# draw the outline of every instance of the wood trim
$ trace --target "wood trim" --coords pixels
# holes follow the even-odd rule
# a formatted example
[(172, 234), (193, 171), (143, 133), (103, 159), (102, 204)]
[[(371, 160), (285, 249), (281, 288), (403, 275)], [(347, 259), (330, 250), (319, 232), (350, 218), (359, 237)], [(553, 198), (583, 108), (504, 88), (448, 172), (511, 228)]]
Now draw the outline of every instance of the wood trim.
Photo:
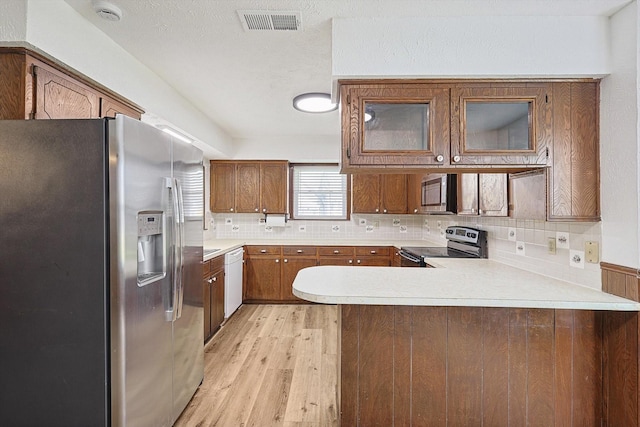
[(600, 262), (600, 266), (602, 270), (612, 271), (624, 274), (631, 275), (635, 275), (640, 276), (640, 270), (633, 268), (606, 262)]
[(534, 79), (400, 79), (396, 78), (386, 79), (381, 79), (338, 79), (338, 86), (349, 85), (376, 85), (374, 84), (397, 85), (430, 84), (444, 84), (449, 85), (454, 84), (484, 83), (488, 84), (519, 83), (528, 84), (532, 83), (567, 82), (593, 82), (601, 80), (597, 78), (556, 78)]

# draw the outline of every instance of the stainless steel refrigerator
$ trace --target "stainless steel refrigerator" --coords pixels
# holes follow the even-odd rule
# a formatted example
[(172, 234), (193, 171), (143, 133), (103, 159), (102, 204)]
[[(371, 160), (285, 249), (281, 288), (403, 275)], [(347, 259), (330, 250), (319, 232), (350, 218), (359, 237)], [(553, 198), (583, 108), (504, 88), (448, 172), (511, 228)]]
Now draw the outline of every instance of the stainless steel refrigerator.
[(203, 212), (203, 170), (201, 150), (179, 141), (153, 127), (121, 115), (113, 119), (0, 121), (0, 385), (0, 417), (4, 426), (172, 426), (203, 380), (202, 228)]

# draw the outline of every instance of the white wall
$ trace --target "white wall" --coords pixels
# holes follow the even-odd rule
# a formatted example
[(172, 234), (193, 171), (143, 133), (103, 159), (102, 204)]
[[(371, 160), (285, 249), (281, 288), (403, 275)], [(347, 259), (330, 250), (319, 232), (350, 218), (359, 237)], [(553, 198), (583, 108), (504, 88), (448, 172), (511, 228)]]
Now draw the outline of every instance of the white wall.
[(601, 173), (602, 236), (602, 257), (603, 261), (634, 268), (640, 267), (639, 242), (639, 199), (638, 195), (639, 187), (638, 158), (639, 154), (638, 125), (638, 35), (637, 26), (639, 21), (637, 3), (633, 2), (611, 18), (611, 42), (612, 74), (602, 80), (601, 89), (600, 136)]
[(604, 17), (584, 16), (459, 16), (445, 17), (390, 19), (354, 18), (333, 20), (332, 69), (334, 78), (394, 76), (419, 77), (544, 76), (603, 76), (610, 72), (608, 19)]
[(301, 135), (297, 137), (290, 137), (292, 136), (273, 138), (245, 139), (234, 140), (237, 144), (237, 148), (234, 155), (234, 159), (248, 159), (289, 160), (290, 162), (337, 163), (340, 157), (340, 149), (341, 145), (340, 136), (307, 136)]
[(141, 106), (144, 110), (152, 113), (153, 120), (168, 123), (206, 144), (209, 156), (220, 155), (233, 156), (234, 148), (231, 139), (214, 123), (150, 70), (77, 13), (74, 9), (62, 0), (28, 0), (24, 1), (12, 0), (2, 0), (0, 4), (0, 44), (15, 44), (9, 42), (27, 42), (23, 45), (35, 47)]

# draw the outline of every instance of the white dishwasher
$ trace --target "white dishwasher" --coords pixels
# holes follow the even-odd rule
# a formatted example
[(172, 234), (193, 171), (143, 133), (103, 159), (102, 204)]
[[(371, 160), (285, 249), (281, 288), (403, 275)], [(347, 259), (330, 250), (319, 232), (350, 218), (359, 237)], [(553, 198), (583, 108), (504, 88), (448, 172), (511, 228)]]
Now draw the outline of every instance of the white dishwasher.
[(242, 278), (243, 272), (243, 257), (244, 251), (243, 247), (225, 254), (225, 294), (224, 315), (225, 319), (229, 318), (242, 303), (242, 290), (243, 282)]

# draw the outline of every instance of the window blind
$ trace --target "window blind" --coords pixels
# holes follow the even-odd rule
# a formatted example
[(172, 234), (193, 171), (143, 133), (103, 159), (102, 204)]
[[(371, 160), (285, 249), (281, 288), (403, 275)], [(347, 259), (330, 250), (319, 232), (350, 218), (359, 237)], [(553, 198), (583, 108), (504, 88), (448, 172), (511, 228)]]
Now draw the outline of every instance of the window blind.
[(339, 173), (338, 167), (333, 165), (293, 165), (293, 218), (298, 219), (347, 219), (347, 175)]

